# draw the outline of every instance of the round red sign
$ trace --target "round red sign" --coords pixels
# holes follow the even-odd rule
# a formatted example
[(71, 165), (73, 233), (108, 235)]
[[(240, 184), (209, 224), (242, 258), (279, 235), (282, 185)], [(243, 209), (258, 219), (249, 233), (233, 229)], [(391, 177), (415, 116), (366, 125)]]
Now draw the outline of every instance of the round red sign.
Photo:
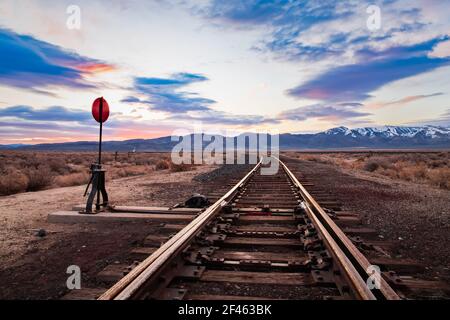
[[(109, 106), (106, 100), (102, 97), (101, 98), (97, 98), (93, 103), (92, 108), (92, 114), (95, 120), (100, 123), (100, 122), (106, 122), (109, 116)], [(101, 121), (100, 120), (100, 102), (102, 102), (102, 110)]]

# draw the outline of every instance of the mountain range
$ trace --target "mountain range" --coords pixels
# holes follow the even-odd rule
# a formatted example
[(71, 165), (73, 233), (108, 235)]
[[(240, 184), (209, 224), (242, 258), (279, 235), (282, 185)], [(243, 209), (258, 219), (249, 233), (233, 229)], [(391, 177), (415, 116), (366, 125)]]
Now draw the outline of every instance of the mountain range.
[[(450, 148), (450, 128), (428, 125), (415, 127), (397, 126), (370, 127), (351, 129), (341, 126), (322, 132), (310, 134), (296, 134), (286, 133), (279, 136), (280, 149), (285, 150), (320, 149), (384, 149), (445, 148)], [(108, 151), (170, 151), (178, 142), (172, 141), (170, 136), (151, 139), (136, 139), (121, 141), (104, 141), (103, 150)], [(54, 151), (95, 151), (99, 147), (96, 141), (80, 141), (78, 142), (27, 145), (22, 144), (6, 145), (0, 145), (0, 150), (31, 150)], [(203, 142), (203, 147), (211, 142)]]

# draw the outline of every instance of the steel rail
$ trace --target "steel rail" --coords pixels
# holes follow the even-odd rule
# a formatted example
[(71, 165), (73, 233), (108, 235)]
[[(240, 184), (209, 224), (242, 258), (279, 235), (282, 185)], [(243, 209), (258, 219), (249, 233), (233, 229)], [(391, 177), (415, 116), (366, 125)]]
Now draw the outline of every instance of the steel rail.
[(186, 248), (192, 238), (193, 238), (201, 231), (203, 227), (215, 217), (220, 210), (230, 202), (238, 191), (259, 168), (262, 163), (262, 157), (257, 165), (243, 178), (223, 196), (198, 216), (185, 227), (181, 230), (135, 268), (98, 298), (98, 300), (126, 300), (132, 298), (146, 282), (158, 275), (159, 271), (165, 266), (169, 264), (180, 252)]
[(328, 215), (303, 186), (295, 176), (280, 159), (273, 157), (278, 160), (282, 167), (299, 191), (306, 203), (306, 211), (309, 217), (320, 233), (324, 242), (331, 252), (335, 257), (336, 261), (344, 272), (346, 277), (358, 299), (371, 300), (381, 299), (392, 300), (399, 300), (400, 298), (384, 279), (380, 276), (380, 285), (379, 290), (370, 290), (365, 282), (371, 275), (368, 270), (370, 263), (345, 234)]

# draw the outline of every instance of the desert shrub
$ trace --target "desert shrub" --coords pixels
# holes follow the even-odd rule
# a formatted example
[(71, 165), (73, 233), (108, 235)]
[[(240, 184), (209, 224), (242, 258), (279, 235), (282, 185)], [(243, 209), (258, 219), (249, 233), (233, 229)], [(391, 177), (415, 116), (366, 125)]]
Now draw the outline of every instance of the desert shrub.
[(320, 159), (316, 156), (312, 155), (304, 155), (303, 158), (304, 160), (314, 162), (318, 162), (319, 160)]
[(75, 157), (71, 159), (72, 162), (77, 165), (80, 165), (84, 163), (84, 159), (81, 157)]
[(115, 170), (112, 175), (113, 178), (120, 178), (125, 177), (127, 176), (126, 172), (124, 168), (120, 168), (116, 170)]
[(72, 173), (67, 175), (59, 176), (55, 177), (54, 181), (55, 185), (59, 186), (60, 187), (64, 187), (80, 185), (88, 183), (90, 176), (88, 172), (80, 172), (76, 173)]
[(68, 173), (69, 171), (70, 173), (70, 168), (65, 160), (61, 158), (51, 158), (47, 160), (46, 163), (49, 167), (51, 171), (59, 175), (63, 175)]
[(425, 170), (426, 169), (421, 166), (415, 165), (411, 165), (409, 166), (405, 166), (400, 169), (398, 175), (400, 179), (411, 181), (417, 181), (423, 179), (425, 176)]
[(114, 160), (114, 155), (108, 153), (104, 153), (103, 155), (102, 153), (102, 162), (110, 162)]
[(28, 178), (28, 185), (26, 191), (34, 191), (41, 190), (47, 187), (52, 183), (53, 177), (53, 176), (49, 167), (48, 166), (44, 166), (40, 165), (37, 169), (32, 168), (26, 169), (25, 173)]
[(450, 189), (450, 168), (439, 168), (441, 169), (437, 169), (428, 171), (426, 175), (428, 179), (432, 184), (441, 188)]
[(114, 168), (123, 168), (128, 166), (130, 165), (124, 162), (115, 162), (113, 165)]
[(135, 163), (137, 164), (135, 165), (150, 165), (154, 164), (154, 163), (153, 159), (141, 158), (137, 159), (136, 159)]
[(430, 161), (429, 166), (431, 168), (437, 168), (444, 167), (448, 166), (448, 164), (446, 159), (437, 159), (439, 160), (434, 160)]
[(195, 167), (191, 166), (193, 165), (185, 164), (178, 164), (170, 163), (170, 171), (173, 172), (180, 172), (193, 170)]
[(160, 160), (156, 163), (155, 168), (157, 170), (164, 170), (169, 169), (171, 164), (168, 160), (164, 159), (162, 160)]
[(9, 195), (26, 191), (28, 186), (28, 177), (24, 174), (17, 170), (10, 170), (9, 172), (5, 172), (1, 174), (0, 181), (0, 195)]
[(386, 169), (380, 168), (377, 171), (377, 173), (391, 178), (395, 179), (399, 178), (398, 173), (400, 173), (396, 170), (391, 168)]
[(373, 172), (377, 170), (380, 166), (379, 165), (376, 161), (372, 160), (370, 160), (365, 163), (363, 168), (364, 168), (365, 171)]
[(132, 166), (130, 167), (124, 168), (125, 172), (127, 176), (133, 176), (142, 175), (147, 173), (152, 170), (151, 169), (151, 168), (147, 166)]

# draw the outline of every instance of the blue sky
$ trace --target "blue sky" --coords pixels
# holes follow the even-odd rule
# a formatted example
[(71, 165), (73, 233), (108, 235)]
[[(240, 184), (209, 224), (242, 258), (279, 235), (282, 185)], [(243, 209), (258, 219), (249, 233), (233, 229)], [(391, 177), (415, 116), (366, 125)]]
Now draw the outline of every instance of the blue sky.
[[(157, 137), (170, 134), (177, 129), (191, 130), (199, 124), (207, 132), (274, 130), (281, 132), (315, 132), (342, 125), (350, 127), (391, 125), (418, 125), (429, 124), (450, 126), (448, 95), (450, 87), (450, 2), (429, 0), (394, 1), (329, 1), (283, 0), (223, 1), (215, 0), (95, 1), (3, 0), (0, 5), (0, 144), (58, 142), (96, 139), (96, 124), (90, 115), (91, 102), (98, 96), (104, 96), (109, 102), (112, 114), (104, 129), (108, 140)], [(371, 4), (378, 5), (381, 15), (380, 28), (370, 31), (366, 23), (371, 14), (366, 11)], [(69, 29), (66, 23), (71, 14), (66, 11), (71, 4), (80, 8), (80, 29)]]

